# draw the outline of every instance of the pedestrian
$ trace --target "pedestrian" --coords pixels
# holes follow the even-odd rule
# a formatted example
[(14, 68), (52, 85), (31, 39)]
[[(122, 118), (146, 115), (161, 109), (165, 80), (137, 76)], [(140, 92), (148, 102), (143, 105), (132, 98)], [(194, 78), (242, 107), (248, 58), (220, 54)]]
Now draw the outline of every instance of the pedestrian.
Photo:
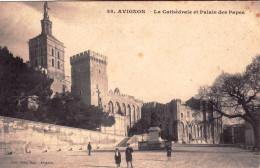
[(132, 157), (133, 149), (134, 148), (130, 147), (130, 143), (127, 143), (127, 147), (125, 153), (127, 165), (127, 168), (128, 168), (129, 163), (130, 161), (131, 168), (133, 167), (132, 164)]
[(169, 162), (171, 159), (171, 152), (172, 150), (170, 146), (168, 146), (166, 147), (168, 160)]
[(88, 146), (89, 147), (87, 147), (89, 152), (88, 155), (91, 155), (91, 151), (92, 147), (89, 141)]
[(120, 168), (121, 158), (121, 154), (119, 150), (117, 149), (119, 148), (116, 148), (115, 155), (115, 162), (118, 168), (119, 166)]

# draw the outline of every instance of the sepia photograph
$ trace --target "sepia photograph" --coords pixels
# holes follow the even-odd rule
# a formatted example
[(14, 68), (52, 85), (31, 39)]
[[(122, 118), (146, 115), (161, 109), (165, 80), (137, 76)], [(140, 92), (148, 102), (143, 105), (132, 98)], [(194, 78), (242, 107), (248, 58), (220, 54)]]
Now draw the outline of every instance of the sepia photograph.
[(100, 1), (21, 1), (19, 2), (0, 2), (0, 168), (111, 168), (116, 167), (133, 168), (260, 168), (260, 162), (260, 2), (256, 1)]

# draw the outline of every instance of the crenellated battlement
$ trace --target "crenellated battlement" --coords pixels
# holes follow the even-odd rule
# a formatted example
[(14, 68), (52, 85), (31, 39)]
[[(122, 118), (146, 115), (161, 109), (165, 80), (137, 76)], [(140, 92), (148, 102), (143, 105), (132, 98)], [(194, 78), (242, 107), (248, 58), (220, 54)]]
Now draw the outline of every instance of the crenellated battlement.
[(107, 57), (103, 55), (93, 51), (89, 50), (82, 52), (78, 54), (74, 55), (70, 57), (70, 61), (71, 65), (75, 63), (80, 62), (86, 60), (91, 61), (105, 65), (107, 65)]
[(179, 99), (172, 99), (171, 103), (172, 102), (180, 103), (181, 105), (181, 100)]
[(145, 108), (151, 108), (156, 106), (157, 102), (146, 102), (148, 103), (144, 103), (143, 106)]
[(134, 96), (129, 95), (125, 94), (121, 94), (118, 88), (116, 88), (115, 91), (110, 90), (108, 93), (109, 93), (109, 95), (117, 96), (126, 98), (130, 100), (132, 100), (138, 103), (142, 103), (143, 105), (143, 101), (137, 99), (136, 100)]

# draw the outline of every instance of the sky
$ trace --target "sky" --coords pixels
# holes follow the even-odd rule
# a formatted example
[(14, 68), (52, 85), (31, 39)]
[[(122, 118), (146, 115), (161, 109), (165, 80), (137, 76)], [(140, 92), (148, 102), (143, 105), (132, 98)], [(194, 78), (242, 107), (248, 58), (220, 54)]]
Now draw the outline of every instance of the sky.
[[(234, 73), (240, 73), (244, 71), (247, 65), (251, 63), (252, 58), (260, 54), (260, 2), (255, 2), (48, 2), (50, 19), (53, 25), (53, 35), (65, 45), (65, 72), (67, 76), (71, 76), (69, 58), (74, 55), (90, 49), (108, 57), (108, 81), (109, 89), (119, 88), (121, 93), (131, 95), (145, 102), (156, 101), (162, 103), (166, 103), (174, 99), (185, 101), (197, 94), (198, 88), (204, 85), (211, 85), (218, 75), (223, 72)], [(0, 2), (0, 46), (7, 46), (13, 54), (22, 57), (25, 62), (29, 60), (28, 46), (27, 42), (41, 33), (41, 26), (40, 21), (43, 17), (43, 2)], [(153, 10), (177, 10), (197, 10), (212, 11), (245, 11), (242, 15), (226, 14), (155, 14)], [(107, 13), (108, 9), (116, 11), (126, 9), (145, 10), (146, 14), (137, 14)]]

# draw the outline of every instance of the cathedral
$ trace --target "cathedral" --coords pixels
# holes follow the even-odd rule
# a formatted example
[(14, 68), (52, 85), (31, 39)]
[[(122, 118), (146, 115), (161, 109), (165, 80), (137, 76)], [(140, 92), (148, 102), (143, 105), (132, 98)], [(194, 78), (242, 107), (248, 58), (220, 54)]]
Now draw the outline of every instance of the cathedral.
[(118, 88), (113, 91), (108, 89), (107, 65), (108, 63), (106, 56), (90, 50), (75, 55), (70, 58), (71, 70), (71, 87), (65, 78), (65, 68), (64, 70), (65, 59), (64, 44), (52, 35), (52, 23), (49, 18), (48, 11), (48, 5), (45, 1), (43, 18), (41, 21), (41, 26), (42, 30), (41, 34), (36, 37), (29, 40), (29, 63), (31, 67), (39, 68), (45, 72), (50, 78), (55, 79), (51, 87), (54, 94), (69, 91), (71, 90), (71, 94), (76, 97), (79, 97), (84, 104), (98, 106), (115, 117), (115, 124), (111, 127), (100, 127), (102, 132), (111, 134), (127, 136), (128, 131), (141, 117), (141, 110), (143, 102), (134, 98), (133, 96), (122, 94)]
[(46, 2), (44, 5), (44, 13), (43, 18), (41, 21), (41, 27), (42, 29), (41, 34), (29, 40), (29, 65), (32, 67), (39, 68), (47, 73), (47, 74), (50, 78), (54, 79), (51, 89), (52, 89), (54, 94), (63, 92), (71, 90), (70, 89), (69, 84), (67, 80), (65, 80), (64, 59), (65, 54), (64, 51), (64, 44), (54, 37), (52, 33), (52, 23), (49, 18), (48, 11), (48, 6)]

